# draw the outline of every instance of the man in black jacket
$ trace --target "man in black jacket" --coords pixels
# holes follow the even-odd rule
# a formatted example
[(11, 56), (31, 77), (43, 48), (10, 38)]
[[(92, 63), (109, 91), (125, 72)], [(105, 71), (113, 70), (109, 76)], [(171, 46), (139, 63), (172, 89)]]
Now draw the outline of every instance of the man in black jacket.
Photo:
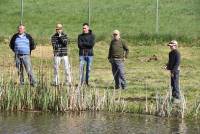
[(10, 47), (15, 54), (15, 56), (16, 66), (18, 70), (18, 74), (20, 78), (20, 84), (23, 85), (24, 83), (24, 67), (28, 75), (29, 81), (30, 79), (30, 84), (31, 86), (35, 86), (36, 84), (36, 80), (33, 74), (32, 69), (30, 57), (31, 51), (35, 49), (35, 47), (36, 47), (33, 39), (29, 34), (25, 32), (25, 26), (23, 25), (19, 25), (18, 28), (18, 33), (14, 34), (11, 39), (10, 43)]
[(54, 74), (53, 85), (57, 86), (58, 85), (60, 84), (59, 77), (59, 66), (61, 62), (62, 59), (64, 62), (65, 78), (65, 83), (69, 85), (71, 85), (72, 82), (71, 73), (69, 61), (67, 50), (68, 46), (68, 40), (67, 35), (63, 32), (63, 28), (62, 24), (57, 24), (56, 27), (56, 32), (51, 38), (51, 42), (53, 47), (54, 59)]
[(180, 54), (178, 50), (177, 51), (178, 44), (176, 40), (172, 40), (172, 41), (168, 43), (169, 48), (170, 46), (171, 51), (169, 53), (169, 60), (166, 66), (166, 69), (170, 71), (171, 77), (171, 81), (172, 93), (173, 99), (175, 103), (179, 101), (180, 97), (179, 84), (179, 77), (180, 67), (179, 69), (180, 61)]
[[(89, 29), (89, 25), (88, 23), (84, 23), (83, 25), (83, 29), (81, 34), (79, 35), (78, 36), (78, 45), (79, 51), (80, 67), (80, 84), (82, 85), (84, 82), (85, 81), (88, 86), (89, 84), (89, 79), (91, 67), (92, 62), (93, 58), (93, 49), (95, 42), (95, 37), (93, 33), (92, 34), (92, 30)], [(84, 66), (86, 62), (86, 76), (84, 80)]]

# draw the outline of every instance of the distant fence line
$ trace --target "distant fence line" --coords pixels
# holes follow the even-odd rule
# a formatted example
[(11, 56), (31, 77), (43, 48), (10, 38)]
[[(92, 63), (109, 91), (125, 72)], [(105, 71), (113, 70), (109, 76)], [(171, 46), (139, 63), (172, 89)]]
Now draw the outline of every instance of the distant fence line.
[[(144, 21), (150, 21), (152, 22), (148, 24), (150, 25), (154, 25), (151, 27), (154, 27), (152, 31), (148, 31), (151, 33), (158, 34), (160, 34), (160, 24), (166, 21), (164, 19), (164, 21), (160, 19), (161, 17), (166, 18), (161, 12), (165, 10), (163, 6), (164, 2), (159, 0), (153, 0), (151, 3), (151, 5), (147, 5), (149, 4), (142, 6), (134, 6), (126, 7), (122, 10), (127, 10), (125, 11), (129, 12), (133, 12), (137, 13), (137, 10), (141, 10), (144, 11)], [(87, 13), (83, 13), (86, 15), (87, 19), (86, 19), (89, 23), (89, 24), (93, 25), (94, 23), (94, 19), (96, 14), (95, 13), (95, 5), (96, 7), (95, 1), (87, 0), (85, 0), (84, 3), (84, 9), (87, 9)], [(20, 14), (21, 18), (20, 22), (22, 23), (24, 18), (24, 14), (23, 5), (24, 7), (23, 1), (25, 0), (20, 0)], [(123, 7), (118, 6), (120, 7), (113, 7), (115, 8), (109, 7), (109, 10), (114, 10), (118, 11), (123, 9)], [(102, 10), (107, 9), (107, 7), (102, 6), (101, 8)], [(185, 11), (181, 13), (187, 15), (187, 11), (183, 10)], [(148, 14), (145, 15), (146, 12), (151, 12), (150, 15)], [(174, 16), (167, 16), (169, 17), (173, 17), (177, 18)], [(86, 6), (85, 2), (89, 3)], [(37, 6), (38, 6), (40, 5), (36, 2)], [(137, 18), (132, 18), (135, 20), (137, 20)], [(173, 3), (173, 1), (170, 1), (170, 3)], [(174, 1), (174, 4), (178, 4), (180, 3), (175, 3)], [(136, 16), (132, 16), (130, 17), (134, 17)], [(185, 2), (186, 4), (185, 0), (183, 3)], [(132, 4), (131, 1), (130, 4)], [(141, 14), (136, 14), (139, 15)], [(95, 22), (96, 23), (97, 19)], [(193, 12), (192, 10), (191, 12)], [(171, 21), (170, 23), (172, 23)], [(176, 29), (175, 30), (176, 32)]]

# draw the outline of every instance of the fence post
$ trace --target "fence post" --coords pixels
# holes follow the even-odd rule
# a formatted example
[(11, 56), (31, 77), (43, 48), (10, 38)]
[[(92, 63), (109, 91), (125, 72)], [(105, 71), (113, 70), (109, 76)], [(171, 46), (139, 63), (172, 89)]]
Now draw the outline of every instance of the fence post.
[(20, 17), (21, 15), (20, 20), (20, 24), (23, 24), (23, 0), (21, 0), (21, 5), (20, 3), (21, 6), (21, 8)]
[(159, 0), (157, 0), (156, 7), (156, 34), (159, 34)]
[(91, 16), (90, 12), (91, 8), (90, 10), (91, 6), (90, 0), (88, 0), (88, 22), (90, 26), (91, 22)]

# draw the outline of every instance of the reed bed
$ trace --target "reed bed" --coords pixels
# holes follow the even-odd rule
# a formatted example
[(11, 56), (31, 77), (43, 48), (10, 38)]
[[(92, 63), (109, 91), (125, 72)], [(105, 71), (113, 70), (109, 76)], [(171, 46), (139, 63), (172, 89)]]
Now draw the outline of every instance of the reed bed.
[[(18, 79), (17, 71), (14, 65), (13, 56), (1, 57), (2, 63), (0, 67), (0, 111), (31, 111), (54, 112), (81, 111), (99, 111), (122, 112), (128, 112), (140, 114), (146, 114), (167, 117), (177, 117), (181, 118), (190, 117), (199, 117), (200, 109), (200, 102), (198, 94), (194, 97), (195, 103), (192, 103), (190, 98), (186, 97), (188, 88), (184, 87), (181, 90), (181, 96), (182, 100), (180, 104), (173, 104), (172, 102), (170, 85), (162, 86), (167, 83), (170, 83), (169, 80), (164, 80), (160, 81), (161, 78), (152, 80), (152, 73), (156, 78), (157, 74), (149, 69), (148, 72), (144, 72), (136, 68), (128, 70), (128, 78), (131, 82), (129, 85), (129, 89), (125, 90), (116, 90), (110, 86), (109, 79), (105, 82), (99, 78), (100, 80), (96, 80), (96, 76), (91, 82), (91, 86), (79, 86), (77, 78), (79, 74), (76, 70), (72, 70), (73, 82), (72, 87), (61, 83), (59, 86), (52, 86), (53, 72), (51, 50), (48, 46), (42, 47), (38, 47), (39, 51), (33, 53), (32, 59), (35, 74), (38, 82), (36, 87), (31, 87), (28, 81), (26, 81), (25, 85), (20, 85)], [(61, 67), (60, 72), (60, 80), (62, 82), (64, 75), (64, 71)], [(74, 60), (70, 60), (71, 66), (76, 66), (79, 64)], [(127, 100), (131, 96), (140, 100)], [(136, 74), (142, 77), (141, 78), (137, 78)], [(148, 76), (149, 72), (151, 72), (151, 76)], [(102, 77), (100, 72), (98, 77)]]
[(125, 100), (122, 96), (123, 90), (118, 90), (106, 88), (102, 90), (102, 89), (97, 88), (95, 84), (89, 87), (84, 85), (80, 87), (74, 79), (72, 86), (62, 84), (58, 86), (52, 86), (51, 81), (52, 73), (47, 67), (48, 61), (40, 61), (40, 65), (37, 73), (38, 83), (36, 87), (32, 87), (27, 81), (25, 85), (20, 85), (18, 81), (18, 77), (16, 71), (13, 67), (9, 67), (8, 70), (1, 74), (0, 93), (0, 111), (32, 111), (55, 112), (80, 111), (99, 111), (122, 112), (129, 112), (141, 114), (146, 114), (155, 115), (163, 117), (171, 117), (175, 116), (178, 117), (183, 118), (188, 115), (198, 117), (200, 109), (200, 102), (198, 99), (191, 110), (186, 107), (187, 102), (183, 92), (181, 92), (181, 96), (182, 100), (180, 104), (173, 104), (171, 96), (171, 88), (167, 89), (165, 94), (162, 95), (157, 91), (155, 96), (153, 100), (149, 100), (148, 95), (148, 86), (146, 82), (144, 84), (146, 91), (146, 96), (144, 102), (129, 102)]
[[(41, 79), (46, 79), (45, 77), (39, 79), (42, 80), (36, 87), (31, 87), (28, 83), (25, 85), (20, 85), (13, 80), (12, 79), (6, 82), (2, 76), (0, 87), (0, 110), (13, 111), (19, 110), (22, 111), (40, 111), (61, 112), (65, 112), (70, 110), (75, 111), (83, 111), (88, 110), (97, 111), (101, 110), (114, 111), (123, 111), (126, 105), (123, 100), (120, 99), (120, 96), (116, 95), (115, 91), (109, 90), (105, 90), (102, 96), (100, 90), (94, 87), (90, 88), (83, 86), (70, 86), (70, 87), (66, 85), (52, 86), (46, 81)], [(119, 99), (115, 99), (116, 96)], [(43, 75), (40, 76), (43, 77)]]

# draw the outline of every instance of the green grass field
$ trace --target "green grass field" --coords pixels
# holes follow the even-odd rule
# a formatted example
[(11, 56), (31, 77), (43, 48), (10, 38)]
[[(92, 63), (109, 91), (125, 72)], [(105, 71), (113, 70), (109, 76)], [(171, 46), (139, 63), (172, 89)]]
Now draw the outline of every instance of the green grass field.
[[(200, 4), (199, 0), (175, 0), (177, 1), (169, 0), (163, 0), (159, 2), (159, 35), (156, 35), (156, 0), (125, 0), (121, 1), (117, 0), (91, 0), (91, 27), (94, 31), (98, 40), (109, 40), (111, 32), (115, 29), (119, 29), (125, 39), (134, 44), (143, 45), (159, 44), (170, 39), (175, 38), (183, 43), (190, 46), (192, 45), (199, 46), (199, 38), (200, 28), (199, 24), (200, 18), (200, 10), (199, 8)], [(71, 0), (50, 0), (46, 1), (40, 0), (30, 0), (28, 1), (24, 1), (24, 17), (23, 22), (27, 27), (27, 31), (39, 40), (38, 43), (40, 44), (47, 41), (54, 31), (55, 24), (59, 22), (63, 23), (66, 31), (71, 39), (76, 39), (78, 34), (81, 32), (81, 24), (88, 21), (88, 0), (75, 1)], [(0, 37), (9, 37), (16, 31), (16, 27), (20, 21), (20, 1), (12, 0), (0, 0), (0, 13), (1, 17), (0, 24)]]
[[(125, 61), (126, 69), (126, 74), (128, 86), (127, 90), (120, 92), (120, 96), (134, 106), (140, 105), (144, 106), (146, 98), (147, 97), (151, 104), (154, 99), (158, 93), (163, 97), (169, 91), (170, 87), (169, 72), (161, 68), (167, 62), (169, 49), (167, 46), (158, 45), (156, 46), (134, 46), (131, 44), (129, 44), (130, 52), (129, 58)], [(182, 55), (181, 66), (180, 80), (181, 90), (185, 96), (187, 103), (187, 107), (189, 111), (197, 104), (195, 103), (199, 104), (200, 94), (199, 88), (200, 74), (199, 68), (200, 64), (199, 60), (200, 48), (198, 47), (180, 47), (179, 49)], [(112, 91), (114, 86), (113, 79), (111, 71), (111, 66), (107, 60), (107, 56), (109, 43), (107, 42), (97, 42), (95, 46), (95, 55), (92, 69), (91, 74), (91, 79), (90, 83), (93, 88), (97, 89), (102, 93), (107, 89)], [(51, 45), (47, 46), (37, 46), (37, 49), (32, 52), (32, 62), (35, 74), (40, 82), (41, 82), (39, 78), (43, 77), (48, 86), (51, 84), (53, 77), (53, 69), (52, 50)], [(14, 66), (14, 61), (13, 54), (9, 48), (7, 44), (1, 44), (0, 51), (1, 74), (8, 78), (15, 79), (17, 82), (16, 75), (16, 70)], [(74, 85), (78, 83), (79, 73), (78, 49), (76, 44), (70, 44), (70, 48), (69, 52), (70, 60), (73, 72)], [(64, 71), (61, 66), (61, 81), (63, 78)], [(154, 54), (158, 60), (151, 60), (151, 58)], [(40, 88), (42, 92), (45, 89)], [(14, 77), (12, 74), (15, 73)]]
[[(158, 94), (165, 95), (169, 88), (169, 73), (161, 68), (167, 61), (169, 49), (165, 44), (172, 39), (177, 39), (179, 43), (182, 58), (181, 65), (181, 72), (180, 77), (181, 89), (186, 97), (188, 110), (193, 109), (194, 105), (198, 105), (200, 100), (200, 83), (200, 73), (199, 69), (200, 65), (200, 35), (200, 25), (199, 27), (200, 17), (199, 0), (166, 0), (160, 1), (159, 11), (159, 34), (155, 34), (156, 14), (156, 0), (125, 0), (121, 1), (117, 0), (91, 0), (91, 26), (96, 35), (97, 41), (94, 49), (95, 54), (91, 76), (91, 85), (102, 92), (106, 89), (113, 90), (113, 78), (111, 72), (111, 67), (107, 59), (108, 48), (111, 38), (111, 34), (114, 29), (119, 29), (122, 33), (122, 38), (126, 40), (130, 49), (130, 53), (129, 57), (125, 62), (128, 87), (126, 91), (121, 92), (121, 97), (133, 104), (145, 104), (145, 98), (153, 99)], [(64, 28), (71, 40), (76, 41), (77, 36), (81, 31), (83, 22), (88, 22), (88, 17), (87, 0), (78, 1), (70, 0), (59, 0), (55, 1), (51, 0), (45, 1), (39, 0), (24, 1), (24, 18), (23, 20), (28, 32), (32, 35), (38, 44), (37, 49), (32, 52), (32, 62), (35, 74), (40, 78), (41, 72), (38, 70), (43, 70), (42, 75), (48, 76), (46, 80), (49, 85), (52, 81), (53, 66), (52, 53), (52, 49), (49, 43), (50, 36), (54, 33), (55, 25), (58, 22), (64, 23)], [(12, 78), (12, 74), (15, 70), (13, 54), (8, 46), (9, 38), (12, 34), (16, 32), (16, 28), (20, 21), (20, 1), (12, 0), (0, 0), (0, 13), (1, 17), (0, 24), (0, 69), (1, 77)], [(78, 69), (79, 65), (77, 44), (73, 42), (70, 45), (69, 53), (75, 84), (78, 80)], [(150, 60), (154, 54), (158, 60)], [(41, 68), (41, 63), (44, 68)]]

